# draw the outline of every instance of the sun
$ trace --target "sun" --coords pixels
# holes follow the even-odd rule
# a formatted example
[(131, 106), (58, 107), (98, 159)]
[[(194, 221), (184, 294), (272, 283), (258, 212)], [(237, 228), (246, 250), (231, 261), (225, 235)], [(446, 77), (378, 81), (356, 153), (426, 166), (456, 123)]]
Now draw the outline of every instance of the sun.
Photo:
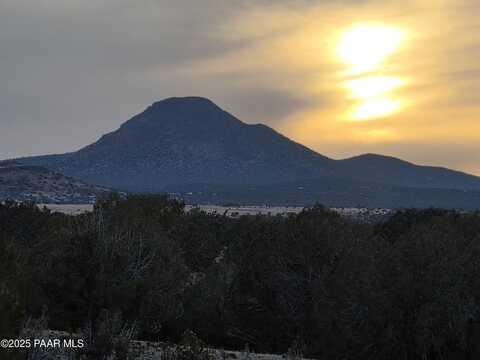
[(359, 74), (371, 71), (376, 70), (383, 61), (397, 50), (404, 37), (403, 31), (397, 28), (381, 25), (355, 25), (345, 31), (341, 36), (338, 47), (338, 55), (342, 62), (348, 65), (350, 74)]
[(399, 111), (403, 106), (404, 102), (398, 100), (393, 97), (395, 91), (406, 84), (405, 79), (390, 74), (392, 69), (385, 64), (387, 59), (397, 52), (405, 37), (405, 33), (403, 29), (392, 26), (380, 24), (356, 24), (344, 30), (339, 38), (336, 50), (338, 58), (346, 67), (345, 71), (340, 74), (342, 86), (347, 90), (348, 98), (356, 102), (354, 110), (348, 112), (348, 119), (355, 121), (363, 121), (381, 118)]

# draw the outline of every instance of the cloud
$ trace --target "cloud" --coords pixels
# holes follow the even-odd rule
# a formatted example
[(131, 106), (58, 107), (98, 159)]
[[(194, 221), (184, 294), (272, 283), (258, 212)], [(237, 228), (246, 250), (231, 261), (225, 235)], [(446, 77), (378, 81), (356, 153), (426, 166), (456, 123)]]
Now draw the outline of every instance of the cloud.
[[(480, 6), (477, 1), (430, 0), (382, 1), (378, 0), (350, 1), (225, 1), (109, 0), (98, 1), (24, 0), (0, 0), (0, 158), (43, 153), (71, 151), (93, 141), (154, 101), (170, 96), (193, 95), (207, 96), (241, 119), (250, 122), (265, 122), (289, 136), (329, 156), (338, 158), (373, 151), (401, 157), (414, 161), (443, 165), (480, 173), (480, 164), (474, 153), (480, 153), (478, 116), (480, 112), (480, 22), (477, 16)], [(348, 121), (348, 115), (359, 101), (352, 99), (345, 88), (345, 67), (335, 52), (340, 36), (348, 27), (358, 24), (378, 23), (405, 29), (408, 38), (397, 52), (386, 60), (377, 76), (401, 78), (405, 83), (390, 94), (403, 102), (402, 110), (384, 117), (364, 122)]]
[[(465, 161), (463, 148), (479, 151), (480, 129), (477, 118), (480, 111), (480, 66), (477, 61), (480, 50), (479, 20), (477, 16), (480, 6), (478, 2), (430, 1), (418, 1), (398, 2), (394, 1), (334, 2), (312, 2), (301, 8), (292, 8), (284, 4), (259, 7), (251, 10), (251, 16), (242, 12), (232, 21), (228, 22), (236, 31), (227, 32), (227, 38), (240, 39), (247, 37), (253, 39), (248, 46), (208, 60), (201, 68), (212, 73), (242, 74), (247, 80), (250, 74), (261, 73), (261, 80), (300, 97), (310, 99), (308, 109), (300, 108), (277, 123), (277, 128), (296, 140), (332, 157), (344, 157), (371, 150), (417, 161), (427, 159), (433, 164), (450, 166), (480, 173), (480, 163), (473, 161)], [(344, 65), (333, 52), (341, 34), (353, 24), (373, 24), (403, 29), (407, 36), (403, 47), (370, 76), (386, 76), (406, 83), (392, 94), (403, 104), (400, 111), (366, 122), (354, 122), (347, 118), (356, 104), (342, 88), (346, 81)], [(456, 161), (452, 160), (452, 154), (457, 154)], [(426, 157), (423, 151), (430, 151)]]
[(191, 91), (188, 80), (174, 74), (176, 69), (197, 59), (208, 57), (228, 49), (229, 45), (210, 41), (210, 31), (216, 20), (224, 17), (229, 8), (206, 1), (200, 6), (192, 6), (190, 1), (171, 2), (167, 1), (81, 1), (39, 0), (34, 1), (14, 0), (0, 0), (0, 104), (2, 108), (0, 119), (0, 158), (29, 154), (66, 151), (84, 145), (110, 130), (155, 100), (174, 95), (188, 95)]

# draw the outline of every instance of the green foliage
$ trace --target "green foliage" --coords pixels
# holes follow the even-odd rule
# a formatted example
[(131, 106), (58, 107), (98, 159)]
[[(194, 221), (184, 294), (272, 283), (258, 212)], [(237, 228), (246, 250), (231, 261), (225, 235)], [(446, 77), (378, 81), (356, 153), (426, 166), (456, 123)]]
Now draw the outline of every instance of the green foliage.
[(86, 349), (82, 349), (82, 353), (90, 359), (97, 359), (101, 360), (114, 358), (116, 360), (128, 360), (130, 355), (129, 345), (131, 340), (135, 333), (134, 327), (128, 326), (122, 321), (120, 313), (112, 314), (109, 310), (104, 310), (100, 316), (93, 322), (88, 323), (82, 330), (82, 337), (86, 339), (87, 345)]
[(19, 333), (21, 324), (24, 318), (23, 308), (18, 294), (19, 290), (17, 286), (16, 280), (19, 270), (15, 258), (15, 254), (12, 243), (4, 238), (0, 238), (0, 277), (2, 281), (0, 283), (0, 312), (1, 316), (0, 329), (0, 339), (15, 337)]
[(117, 194), (98, 201), (93, 212), (77, 216), (66, 216), (39, 209), (32, 204), (0, 203), (0, 332), (3, 337), (17, 337), (27, 318), (39, 318), (47, 308), (48, 328), (82, 333), (87, 336), (91, 358), (105, 358), (113, 354), (120, 359), (129, 357), (129, 342), (133, 339), (177, 342), (176, 350), (166, 349), (163, 355), (165, 359), (208, 360), (213, 355), (207, 347), (242, 349), (247, 343), (251, 351), (285, 353), (288, 358), (312, 357), (323, 359), (469, 359), (480, 357), (480, 277), (480, 217), (478, 213), (463, 213), (436, 209), (399, 211), (385, 222), (377, 225), (353, 223), (327, 209), (317, 206), (289, 216), (245, 216), (234, 218), (197, 211), (185, 212), (183, 204), (162, 196), (141, 195), (124, 197)]

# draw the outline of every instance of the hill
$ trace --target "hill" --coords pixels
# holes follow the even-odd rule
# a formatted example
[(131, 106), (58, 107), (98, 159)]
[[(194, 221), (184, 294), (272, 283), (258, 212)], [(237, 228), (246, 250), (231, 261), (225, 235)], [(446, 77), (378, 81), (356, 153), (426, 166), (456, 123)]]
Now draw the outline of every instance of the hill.
[[(343, 160), (333, 160), (289, 139), (263, 124), (246, 124), (220, 108), (208, 99), (198, 97), (168, 98), (155, 103), (145, 110), (124, 123), (119, 129), (103, 136), (96, 142), (72, 153), (24, 158), (18, 160), (25, 164), (43, 166), (90, 183), (135, 192), (173, 192), (186, 193), (203, 191), (210, 194), (232, 192), (243, 194), (252, 187), (259, 187), (265, 190), (255, 192), (256, 202), (267, 201), (271, 196), (263, 196), (276, 190), (288, 193), (277, 194), (279, 199), (286, 197), (295, 200), (302, 182), (315, 183), (314, 190), (310, 195), (297, 197), (298, 201), (310, 203), (324, 199), (337, 205), (339, 199), (347, 206), (356, 205), (361, 199), (366, 206), (373, 205), (371, 198), (380, 195), (390, 204), (408, 194), (412, 204), (437, 204), (436, 198), (452, 199), (458, 196), (466, 199), (461, 204), (468, 203), (468, 207), (479, 207), (476, 196), (464, 195), (465, 191), (480, 190), (480, 178), (464, 173), (443, 168), (420, 166), (391, 157), (369, 154)], [(421, 202), (415, 200), (419, 192), (411, 189), (437, 189), (422, 193)], [(372, 189), (368, 195), (358, 198), (364, 187)], [(219, 197), (210, 196), (210, 201), (222, 201)], [(318, 196), (319, 192), (329, 192), (328, 196)], [(442, 193), (442, 189), (448, 190), (448, 196)], [(295, 184), (292, 188), (283, 184)]]
[(117, 130), (103, 136), (96, 142), (74, 153), (22, 159), (22, 162), (49, 167), (70, 176), (78, 177), (88, 182), (133, 191), (163, 191), (172, 186), (196, 183), (214, 183), (234, 185), (267, 184), (280, 180), (291, 180), (314, 176), (323, 176), (331, 172), (331, 160), (318, 154), (311, 150), (286, 138), (267, 126), (245, 124), (206, 99), (191, 97), (186, 98), (173, 98), (155, 103), (125, 123)]
[(110, 191), (102, 187), (89, 185), (83, 182), (42, 167), (36, 166), (23, 165), (13, 162), (0, 162), (0, 200), (4, 200), (8, 199), (22, 201), (34, 201), (40, 203), (92, 203), (98, 195)]
[(480, 190), (480, 178), (469, 174), (440, 167), (426, 166), (421, 166), (402, 160), (392, 157), (374, 154), (365, 154), (359, 156), (337, 161), (337, 175), (341, 177), (370, 182), (390, 184), (400, 186), (427, 188), (438, 188), (468, 190)]

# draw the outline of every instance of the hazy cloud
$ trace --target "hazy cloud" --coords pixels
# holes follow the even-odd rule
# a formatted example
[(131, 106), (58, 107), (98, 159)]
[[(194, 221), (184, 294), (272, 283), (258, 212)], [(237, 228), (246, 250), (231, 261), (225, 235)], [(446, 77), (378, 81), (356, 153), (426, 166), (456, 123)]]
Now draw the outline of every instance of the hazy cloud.
[[(480, 174), (480, 159), (473, 154), (480, 153), (480, 63), (480, 5), (477, 1), (429, 0), (383, 1), (303, 1), (137, 0), (68, 1), (54, 0), (0, 0), (0, 158), (34, 154), (70, 151), (92, 142), (153, 102), (169, 96), (199, 95), (208, 97), (244, 121), (264, 122), (330, 157), (341, 157), (373, 151), (401, 157), (422, 163), (442, 164)], [(331, 52), (339, 33), (348, 26), (360, 22), (373, 22), (402, 27), (408, 31), (409, 36), (404, 48), (387, 64), (382, 75), (398, 75), (408, 83), (395, 94), (406, 101), (405, 109), (387, 117), (362, 123), (345, 122), (342, 116), (353, 104), (339, 84), (342, 66)]]

